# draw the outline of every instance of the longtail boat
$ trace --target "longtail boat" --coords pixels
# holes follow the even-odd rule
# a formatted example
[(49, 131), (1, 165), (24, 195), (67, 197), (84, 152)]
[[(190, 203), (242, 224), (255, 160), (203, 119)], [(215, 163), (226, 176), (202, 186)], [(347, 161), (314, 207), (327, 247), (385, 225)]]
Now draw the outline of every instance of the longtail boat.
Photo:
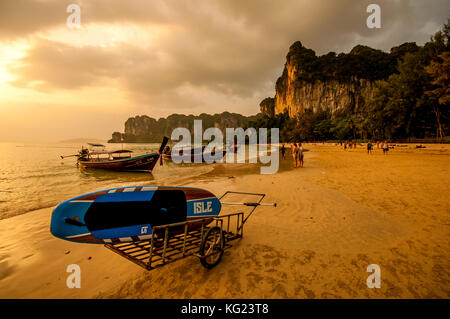
[(142, 171), (151, 172), (160, 158), (163, 151), (168, 141), (168, 137), (164, 137), (158, 152), (154, 153), (131, 157), (132, 150), (120, 150), (108, 151), (104, 149), (105, 146), (100, 144), (88, 144), (94, 147), (103, 147), (102, 150), (91, 150), (82, 147), (78, 154), (66, 156), (60, 156), (63, 158), (73, 156), (77, 157), (77, 165), (82, 169), (100, 169), (122, 171)]
[[(194, 149), (196, 148), (189, 148), (185, 154), (183, 149), (179, 149), (179, 157), (183, 157), (183, 161), (188, 161), (191, 163), (197, 163), (196, 159), (197, 155), (199, 157), (199, 161), (197, 161), (205, 164), (206, 160), (204, 156), (205, 154), (205, 150), (206, 146), (202, 146), (200, 150), (200, 148)], [(209, 155), (214, 156), (217, 154), (220, 159), (222, 159), (225, 155), (227, 151), (223, 149), (219, 150), (217, 150), (214, 148)], [(168, 160), (172, 160), (172, 156), (171, 151), (169, 147), (166, 147), (162, 153), (163, 159)]]

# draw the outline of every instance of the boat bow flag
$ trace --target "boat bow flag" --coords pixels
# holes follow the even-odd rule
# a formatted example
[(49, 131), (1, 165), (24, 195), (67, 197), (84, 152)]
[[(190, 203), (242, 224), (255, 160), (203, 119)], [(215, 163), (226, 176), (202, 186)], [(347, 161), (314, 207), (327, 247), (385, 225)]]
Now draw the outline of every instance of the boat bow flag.
[(162, 143), (158, 152), (157, 153), (159, 157), (160, 162), (160, 166), (164, 165), (163, 164), (163, 160), (162, 155), (165, 147), (169, 139), (168, 137), (164, 136), (163, 139)]

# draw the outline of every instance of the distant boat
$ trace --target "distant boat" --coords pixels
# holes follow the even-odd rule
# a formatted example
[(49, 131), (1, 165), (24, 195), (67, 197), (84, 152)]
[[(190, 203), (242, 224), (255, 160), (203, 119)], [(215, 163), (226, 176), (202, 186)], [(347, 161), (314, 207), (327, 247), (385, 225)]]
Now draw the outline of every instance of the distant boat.
[(74, 156), (77, 157), (77, 163), (81, 169), (100, 169), (120, 171), (144, 171), (151, 172), (154, 168), (160, 157), (168, 141), (168, 137), (164, 137), (161, 145), (159, 151), (155, 153), (132, 157), (130, 153), (134, 152), (130, 150), (119, 150), (109, 151), (105, 150), (105, 146), (101, 144), (88, 143), (91, 147), (102, 148), (102, 150), (91, 150), (82, 147), (78, 154), (66, 156), (61, 156), (62, 158)]
[[(206, 146), (202, 146), (200, 150), (200, 148), (189, 148), (186, 155), (185, 153), (184, 155), (183, 149), (180, 149), (179, 153), (180, 157), (187, 158), (189, 158), (191, 163), (196, 163), (196, 161), (195, 160), (197, 156), (201, 156), (201, 162), (206, 162), (205, 158), (204, 157), (204, 153)], [(216, 153), (222, 160), (226, 153), (226, 150), (219, 150), (213, 149), (211, 152), (211, 156), (216, 156)], [(168, 160), (172, 160), (172, 158), (171, 151), (169, 147), (165, 147), (167, 148), (163, 151), (163, 159)]]

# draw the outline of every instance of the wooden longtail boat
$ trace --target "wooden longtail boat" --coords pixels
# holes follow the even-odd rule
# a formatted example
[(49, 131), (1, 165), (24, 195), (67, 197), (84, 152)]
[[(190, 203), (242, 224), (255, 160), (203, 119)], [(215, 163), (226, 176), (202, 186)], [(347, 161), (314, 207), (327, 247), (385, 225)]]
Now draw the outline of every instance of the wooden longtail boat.
[[(100, 169), (122, 171), (144, 171), (151, 172), (160, 158), (163, 151), (168, 141), (168, 137), (164, 137), (161, 145), (157, 153), (148, 154), (132, 157), (131, 155), (132, 151), (128, 150), (122, 150), (108, 151), (104, 150), (96, 151), (92, 151), (84, 148), (76, 155), (72, 155), (77, 157), (77, 163), (81, 169)], [(98, 147), (104, 147), (103, 145), (91, 144), (91, 146)]]
[[(198, 149), (198, 151), (198, 156), (196, 151), (197, 149), (191, 148), (188, 149), (187, 154), (184, 154), (183, 150), (181, 148), (180, 153), (180, 157), (183, 156), (183, 162), (197, 163), (196, 159), (197, 155), (200, 159), (199, 162), (204, 163), (206, 162), (204, 155), (206, 146), (202, 146), (201, 149), (202, 150)], [(210, 155), (214, 157), (217, 153), (219, 157), (219, 158), (223, 158), (225, 155), (227, 151), (223, 149), (221, 150), (217, 150), (213, 149)], [(170, 148), (167, 147), (163, 152), (162, 157), (163, 155), (163, 159), (168, 160), (172, 160), (172, 156)]]

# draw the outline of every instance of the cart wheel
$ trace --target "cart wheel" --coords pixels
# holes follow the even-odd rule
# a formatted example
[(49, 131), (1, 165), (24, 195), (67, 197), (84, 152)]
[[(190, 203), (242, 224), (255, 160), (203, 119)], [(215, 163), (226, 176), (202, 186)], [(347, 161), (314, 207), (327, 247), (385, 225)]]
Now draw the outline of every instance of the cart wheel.
[(200, 247), (200, 255), (203, 256), (200, 260), (202, 264), (205, 268), (210, 269), (217, 265), (221, 260), (224, 252), (225, 240), (224, 236), (219, 227), (212, 227), (207, 231), (203, 240)]

